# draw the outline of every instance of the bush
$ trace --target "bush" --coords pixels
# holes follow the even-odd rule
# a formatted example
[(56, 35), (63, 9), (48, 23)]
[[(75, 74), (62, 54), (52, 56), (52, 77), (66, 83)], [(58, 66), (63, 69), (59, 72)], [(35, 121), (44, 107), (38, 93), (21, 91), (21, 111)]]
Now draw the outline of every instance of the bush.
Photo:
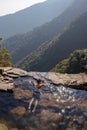
[[(11, 57), (8, 51), (9, 50), (7, 50), (0, 45), (0, 67), (8, 67), (13, 66), (10, 61)], [(0, 38), (1, 41), (3, 39), (1, 38)]]
[(69, 58), (62, 61), (58, 64), (55, 66), (57, 67), (55, 67), (51, 70), (55, 72), (66, 73), (74, 73), (87, 72), (87, 49), (83, 50), (75, 50), (75, 51), (71, 53)]

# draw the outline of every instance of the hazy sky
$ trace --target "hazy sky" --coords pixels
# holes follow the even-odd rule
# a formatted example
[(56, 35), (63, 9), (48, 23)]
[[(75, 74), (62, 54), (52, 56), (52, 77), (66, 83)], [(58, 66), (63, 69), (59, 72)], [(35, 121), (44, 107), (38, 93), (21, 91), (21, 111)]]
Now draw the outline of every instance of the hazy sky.
[(10, 14), (8, 13), (13, 13), (17, 11), (30, 6), (36, 3), (45, 1), (47, 0), (0, 0), (0, 16), (3, 15)]

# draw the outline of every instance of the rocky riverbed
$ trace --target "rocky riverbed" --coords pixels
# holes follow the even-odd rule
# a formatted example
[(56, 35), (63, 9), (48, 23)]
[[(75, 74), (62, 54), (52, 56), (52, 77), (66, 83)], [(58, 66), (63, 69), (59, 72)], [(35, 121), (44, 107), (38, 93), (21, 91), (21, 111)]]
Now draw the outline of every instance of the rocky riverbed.
[(12, 90), (14, 87), (14, 81), (13, 83), (14, 79), (13, 81), (14, 78), (23, 77), (33, 77), (35, 79), (43, 79), (47, 81), (48, 82), (52, 83), (56, 85), (61, 85), (77, 89), (87, 90), (87, 75), (86, 73), (72, 74), (63, 74), (51, 72), (27, 72), (23, 70), (18, 68), (8, 67), (0, 67), (0, 71), (1, 70), (3, 74), (0, 75), (0, 90)]
[[(23, 70), (15, 68), (3, 68), (4, 70), (3, 74), (0, 77), (0, 130), (87, 130), (87, 91), (86, 87), (87, 79), (86, 81), (87, 75), (85, 74), (71, 75), (65, 74), (66, 75), (51, 73), (27, 72)], [(45, 79), (48, 83), (48, 85), (41, 89), (42, 92), (41, 99), (35, 113), (29, 113), (27, 112), (28, 104), (32, 96), (33, 91), (34, 87), (28, 83), (30, 82), (28, 81), (33, 81), (37, 79), (40, 78)], [(71, 76), (73, 78), (68, 78)], [(79, 75), (79, 79), (77, 76)]]

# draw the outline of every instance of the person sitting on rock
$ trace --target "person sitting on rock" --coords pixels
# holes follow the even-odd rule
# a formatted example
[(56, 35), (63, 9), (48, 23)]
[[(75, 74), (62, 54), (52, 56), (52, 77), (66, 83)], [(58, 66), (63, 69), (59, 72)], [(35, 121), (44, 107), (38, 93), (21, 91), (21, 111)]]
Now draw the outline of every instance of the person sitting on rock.
[[(29, 103), (28, 110), (29, 112), (31, 111), (31, 107), (33, 103), (34, 102), (34, 107), (32, 111), (34, 113), (36, 109), (37, 106), (40, 99), (40, 95), (41, 95), (40, 88), (42, 88), (43, 86), (46, 86), (45, 82), (40, 79), (37, 80), (36, 83), (35, 82), (32, 82), (32, 85), (35, 86), (35, 88), (33, 92), (33, 94), (32, 97)], [(35, 101), (35, 102), (34, 101)]]

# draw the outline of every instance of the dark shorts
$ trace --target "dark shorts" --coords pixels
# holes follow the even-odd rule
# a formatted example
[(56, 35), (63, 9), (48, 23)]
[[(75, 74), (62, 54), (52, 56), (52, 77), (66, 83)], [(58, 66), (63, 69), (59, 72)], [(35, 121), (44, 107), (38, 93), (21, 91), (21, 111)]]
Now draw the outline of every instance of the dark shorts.
[(40, 92), (34, 92), (32, 97), (35, 99), (40, 100)]

